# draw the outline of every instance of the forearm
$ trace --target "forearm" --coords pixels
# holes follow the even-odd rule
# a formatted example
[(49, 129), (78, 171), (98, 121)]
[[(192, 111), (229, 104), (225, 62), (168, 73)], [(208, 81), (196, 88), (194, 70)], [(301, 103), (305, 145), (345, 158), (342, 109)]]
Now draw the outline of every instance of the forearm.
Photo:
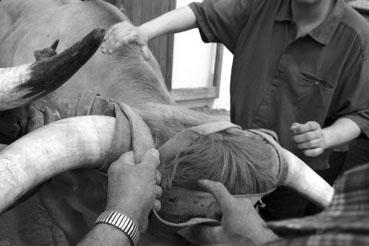
[(330, 148), (338, 146), (346, 143), (356, 138), (360, 135), (361, 131), (361, 130), (357, 124), (352, 120), (347, 118), (340, 118), (330, 126), (323, 129), (323, 133), (326, 141), (326, 148)]
[(185, 31), (196, 27), (196, 19), (195, 15), (188, 5), (184, 7), (179, 8), (169, 12), (157, 18), (143, 24), (138, 28), (142, 31), (148, 35), (148, 41), (154, 38), (165, 34), (174, 33)]
[(81, 246), (100, 246), (104, 245), (109, 246), (130, 246), (131, 244), (128, 238), (123, 232), (118, 229), (117, 229), (110, 225), (104, 224), (98, 224), (92, 229), (78, 245)]

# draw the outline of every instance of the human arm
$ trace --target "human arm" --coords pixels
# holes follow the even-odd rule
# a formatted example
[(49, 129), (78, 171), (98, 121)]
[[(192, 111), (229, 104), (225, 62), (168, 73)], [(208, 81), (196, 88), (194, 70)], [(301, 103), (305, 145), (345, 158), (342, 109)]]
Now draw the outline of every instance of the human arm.
[(295, 123), (291, 125), (291, 130), (293, 134), (293, 140), (299, 149), (303, 150), (303, 153), (307, 156), (313, 157), (318, 156), (323, 153), (325, 149), (333, 148), (346, 143), (356, 138), (360, 135), (361, 131), (360, 127), (352, 120), (348, 118), (340, 118), (328, 127), (322, 129), (318, 122), (312, 121), (308, 122), (304, 124)]
[(194, 13), (188, 5), (174, 10), (145, 23), (137, 27), (126, 21), (118, 23), (110, 28), (105, 37), (105, 39), (102, 45), (102, 49), (103, 53), (113, 53), (118, 48), (124, 44), (131, 43), (136, 43), (141, 46), (144, 55), (147, 59), (148, 51), (147, 42), (154, 38), (165, 34), (182, 32), (196, 27), (196, 18)]
[(100, 246), (104, 245), (109, 246), (131, 246), (131, 244), (129, 238), (123, 232), (116, 228), (110, 225), (104, 224), (97, 224), (82, 241), (77, 245), (85, 246), (83, 245)]
[(278, 238), (271, 230), (267, 228), (265, 223), (254, 208), (252, 203), (249, 199), (243, 198), (237, 198), (231, 195), (224, 186), (223, 184), (207, 180), (203, 180), (198, 182), (204, 189), (212, 194), (216, 199), (221, 211), (222, 217), (221, 226), (213, 226), (199, 225), (192, 228), (188, 239), (192, 242), (202, 245), (259, 245), (277, 240)]
[[(134, 165), (134, 156), (131, 151), (123, 155), (115, 162), (111, 165), (108, 171), (108, 197), (106, 211), (116, 211), (130, 218), (139, 229), (141, 233), (147, 230), (148, 216), (153, 207), (158, 211), (161, 206), (160, 201), (156, 199), (161, 196), (162, 190), (159, 185), (161, 177), (157, 169), (159, 162), (159, 155), (156, 150), (152, 150), (144, 155), (141, 163)], [(79, 245), (90, 245), (94, 246), (101, 245), (106, 245), (110, 246), (119, 245), (129, 245), (129, 239), (123, 232), (110, 225), (104, 224), (98, 224), (88, 234)]]
[(117, 24), (110, 28), (105, 37), (105, 40), (102, 45), (102, 51), (105, 53), (112, 53), (118, 48), (124, 44), (131, 43), (136, 43), (141, 46), (145, 59), (149, 58), (147, 43), (150, 39), (169, 33), (176, 33), (198, 27), (204, 42), (216, 42), (224, 44), (232, 51), (240, 33), (252, 12), (251, 6), (254, 1), (248, 0), (220, 0), (214, 1), (210, 0), (206, 0), (201, 3), (193, 3), (188, 6), (176, 9), (152, 20), (137, 27), (125, 21)]

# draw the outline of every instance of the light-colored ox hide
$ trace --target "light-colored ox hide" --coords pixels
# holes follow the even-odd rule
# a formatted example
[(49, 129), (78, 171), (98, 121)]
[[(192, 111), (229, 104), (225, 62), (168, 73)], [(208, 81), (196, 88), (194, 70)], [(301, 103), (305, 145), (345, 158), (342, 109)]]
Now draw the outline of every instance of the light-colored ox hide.
[[(144, 60), (139, 48), (133, 45), (129, 45), (120, 49), (114, 56), (108, 56), (97, 52), (76, 75), (56, 91), (32, 103), (41, 106), (46, 105), (63, 118), (74, 116), (81, 99), (88, 92), (98, 93), (105, 97), (131, 105), (149, 125), (153, 129), (163, 127), (163, 122), (175, 123), (168, 126), (165, 139), (156, 139), (157, 147), (180, 130), (192, 126), (214, 121), (212, 117), (177, 107), (166, 90), (159, 66), (152, 55), (148, 61)], [(53, 179), (42, 186), (39, 197), (33, 196), (30, 200), (2, 216), (0, 240), (19, 240), (13, 244), (34, 245), (62, 245), (66, 243), (65, 236), (71, 244), (75, 244), (88, 230), (99, 212), (104, 209), (104, 198), (98, 196), (106, 191), (106, 179), (96, 171), (76, 171), (66, 173)], [(118, 9), (100, 0), (83, 1), (69, 0), (1, 0), (0, 5), (0, 67), (9, 67), (34, 61), (34, 51), (49, 46), (56, 40), (60, 40), (58, 50), (63, 50), (97, 27), (108, 28), (113, 24), (127, 19)], [(33, 134), (26, 136), (4, 150), (0, 154), (0, 162), (19, 160), (11, 164), (18, 165), (23, 161), (25, 166), (29, 165), (28, 161), (37, 165), (37, 154), (40, 158), (40, 166), (53, 162), (44, 158), (48, 155), (60, 158), (57, 154), (38, 151), (38, 146), (30, 148), (21, 143), (35, 143), (29, 140), (36, 139), (40, 146), (47, 146), (49, 139), (60, 144), (59, 149), (66, 152), (62, 159), (55, 159), (55, 163), (62, 165), (63, 160), (67, 160), (73, 146), (64, 146), (57, 140), (72, 138), (73, 132), (82, 136), (76, 140), (83, 140), (83, 133), (89, 129), (101, 129), (94, 136), (99, 135), (99, 140), (105, 139), (104, 147), (98, 146), (97, 142), (92, 144), (84, 143), (86, 152), (95, 157), (91, 150), (99, 150), (110, 147), (106, 143), (113, 134), (113, 119), (90, 118), (85, 121), (90, 124), (85, 130), (83, 124), (76, 119), (68, 121), (60, 121)], [(299, 176), (301, 165), (288, 170), (295, 178), (285, 184), (293, 186), (298, 183), (299, 189), (314, 196), (326, 204), (329, 200), (310, 186), (316, 180), (326, 188), (331, 196), (331, 188), (318, 178), (308, 180), (306, 176)], [(130, 139), (126, 139), (121, 152), (129, 151), (131, 147)], [(130, 135), (129, 125), (126, 121), (126, 128), (122, 130), (123, 137)], [(13, 195), (6, 182), (0, 183), (1, 187), (8, 187), (9, 197)], [(0, 200), (0, 205), (6, 207), (10, 205)], [(68, 131), (61, 131), (71, 126), (76, 126)], [(35, 180), (27, 180), (30, 184), (34, 186)], [(23, 188), (15, 186), (14, 193)], [(311, 178), (312, 171), (307, 168), (303, 169), (310, 173)], [(50, 217), (58, 224), (50, 223)], [(14, 231), (21, 233), (9, 236)], [(6, 177), (5, 173), (0, 173), (0, 177)], [(57, 227), (62, 228), (64, 234), (59, 231)], [(150, 238), (151, 243), (155, 242), (155, 238)], [(34, 156), (31, 150), (38, 152)], [(7, 171), (4, 164), (2, 171)], [(7, 176), (9, 183), (13, 182)], [(84, 161), (90, 158), (85, 156)], [(160, 123), (156, 127), (155, 122)], [(2, 193), (2, 199), (6, 200)], [(23, 155), (18, 153), (28, 153)], [(173, 244), (178, 245), (177, 241)]]

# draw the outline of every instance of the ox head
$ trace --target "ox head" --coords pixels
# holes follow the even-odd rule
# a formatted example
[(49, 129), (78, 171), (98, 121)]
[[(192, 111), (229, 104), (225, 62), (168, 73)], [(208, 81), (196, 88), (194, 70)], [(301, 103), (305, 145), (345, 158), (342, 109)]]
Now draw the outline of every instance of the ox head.
[[(18, 107), (45, 95), (56, 89), (66, 82), (71, 77), (83, 66), (96, 51), (103, 39), (104, 33), (104, 29), (96, 29), (89, 34), (79, 42), (78, 42), (71, 47), (60, 54), (52, 57), (46, 57), (44, 52), (36, 52), (36, 57), (41, 59), (32, 64), (28, 64), (15, 67), (0, 69), (0, 111), (2, 111)], [(56, 49), (57, 43), (54, 43), (50, 50)]]
[[(285, 185), (295, 189), (320, 205), (327, 206), (333, 195), (333, 189), (298, 158), (281, 148), (280, 154), (284, 160), (283, 164), (278, 159), (278, 154), (262, 139), (248, 135), (232, 125), (230, 129), (223, 127), (222, 122), (187, 129), (179, 133), (160, 148), (163, 176), (163, 185), (166, 191), (170, 192), (171, 188), (197, 189), (194, 181), (198, 178), (205, 178), (223, 182), (233, 194), (258, 193), (267, 192), (279, 185)], [(105, 116), (85, 116), (65, 119), (50, 124), (26, 135), (9, 146), (0, 153), (0, 211), (3, 211), (33, 187), (64, 171), (79, 168), (101, 168), (107, 159), (113, 159), (137, 146), (144, 146), (135, 153), (144, 153), (143, 149), (153, 147), (153, 141), (148, 142), (145, 133), (150, 133), (147, 127), (142, 127), (143, 131), (131, 129), (139, 123), (130, 124), (128, 120), (122, 122), (121, 142), (119, 150), (113, 147), (117, 119)], [(206, 209), (200, 208), (201, 212), (192, 210), (185, 214), (177, 209), (163, 215), (165, 220), (170, 220), (175, 216), (180, 214), (182, 218), (173, 222), (183, 222), (195, 216), (206, 216)], [(208, 132), (214, 124), (216, 131)], [(198, 196), (198, 192), (191, 192), (194, 196)], [(281, 173), (282, 165), (284, 165), (283, 176)], [(251, 152), (259, 151), (256, 155)], [(208, 196), (204, 199), (209, 201)], [(216, 126), (221, 123), (221, 127)]]

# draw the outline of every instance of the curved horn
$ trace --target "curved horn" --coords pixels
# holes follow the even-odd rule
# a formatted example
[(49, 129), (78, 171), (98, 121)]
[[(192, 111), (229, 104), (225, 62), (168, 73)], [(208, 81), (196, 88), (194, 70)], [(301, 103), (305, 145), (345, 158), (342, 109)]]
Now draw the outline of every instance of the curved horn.
[(308, 198), (312, 201), (323, 207), (327, 207), (331, 202), (333, 198), (334, 192), (334, 188), (330, 185), (300, 159), (289, 151), (283, 149), (283, 155), (287, 162), (287, 173), (283, 185), (287, 186), (297, 191)]
[[(112, 117), (104, 116), (82, 116), (58, 121), (45, 126), (26, 135), (5, 148), (0, 154), (0, 213), (15, 202), (19, 198), (33, 187), (64, 171), (85, 167), (94, 168), (100, 167), (108, 157), (118, 158), (121, 154), (130, 150), (131, 146), (131, 141), (130, 137), (124, 138), (125, 143), (119, 153), (111, 153), (111, 146), (115, 129), (116, 120)], [(128, 121), (125, 121), (126, 126), (121, 128), (123, 132), (122, 136), (130, 136), (130, 129)]]
[(0, 111), (18, 107), (38, 98), (58, 88), (77, 72), (91, 57), (99, 47), (103, 39), (105, 31), (102, 29), (95, 29), (84, 38), (60, 54), (49, 58), (38, 61), (32, 64), (28, 64), (10, 68), (0, 68)]

